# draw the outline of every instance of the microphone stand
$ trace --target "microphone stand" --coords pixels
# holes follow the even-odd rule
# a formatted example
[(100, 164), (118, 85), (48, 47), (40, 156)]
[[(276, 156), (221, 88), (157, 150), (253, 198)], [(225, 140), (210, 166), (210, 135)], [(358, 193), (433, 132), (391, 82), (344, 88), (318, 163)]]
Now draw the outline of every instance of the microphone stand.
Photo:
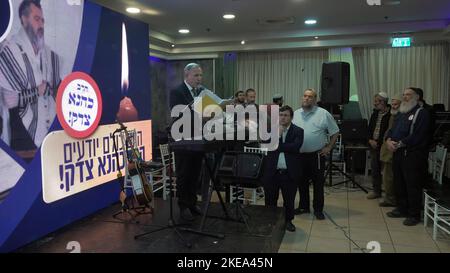
[[(130, 222), (139, 223), (137, 219), (136, 221), (137, 216), (152, 213), (150, 212), (146, 212), (146, 206), (141, 206), (135, 207), (133, 200), (131, 209), (127, 203), (128, 196), (125, 191), (126, 174), (124, 178), (120, 169), (118, 149), (118, 146), (116, 142), (116, 134), (125, 131), (125, 141), (122, 153), (126, 153), (129, 142), (127, 134), (127, 128), (121, 121), (116, 121), (121, 127), (117, 129), (110, 135), (113, 139), (113, 148), (115, 152), (116, 163), (116, 167), (118, 171), (117, 177), (121, 182), (121, 189), (119, 198), (122, 204), (122, 208), (117, 212), (113, 214), (113, 218), (121, 221), (122, 222), (128, 222), (116, 217), (120, 214), (125, 212), (131, 216)], [(135, 210), (136, 214), (134, 216), (129, 210)], [(123, 154), (124, 162), (124, 167), (126, 162), (125, 158), (125, 154)], [(123, 180), (120, 180), (122, 178), (123, 176)]]
[[(174, 219), (173, 212), (173, 191), (172, 187), (173, 187), (172, 183), (173, 179), (173, 167), (172, 169), (174, 158), (170, 155), (172, 154), (171, 150), (170, 145), (168, 145), (169, 157), (169, 162), (168, 166), (169, 166), (168, 172), (169, 176), (169, 216), (168, 221), (166, 226), (150, 231), (140, 234), (134, 236), (134, 239), (138, 239), (145, 236), (164, 230), (168, 229), (172, 229), (187, 248), (191, 248), (192, 244), (183, 237), (180, 232), (181, 228), (177, 228), (182, 224), (177, 224)], [(171, 139), (170, 131), (170, 127), (169, 125), (168, 134), (168, 140)]]
[(118, 218), (116, 217), (120, 214), (125, 213), (129, 214), (131, 218), (131, 222), (139, 223), (139, 221), (137, 221), (135, 216), (129, 211), (129, 207), (127, 203), (127, 198), (124, 185), (125, 183), (125, 176), (124, 178), (120, 169), (119, 159), (118, 148), (116, 142), (116, 134), (120, 132), (121, 132), (123, 127), (126, 129), (126, 127), (121, 124), (122, 128), (118, 129), (117, 129), (109, 136), (114, 139), (113, 140), (113, 148), (115, 153), (117, 173), (117, 177), (119, 181), (121, 187), (120, 194), (119, 198), (121, 202), (121, 210), (120, 210), (112, 215), (113, 218), (125, 223), (126, 222), (128, 222)]

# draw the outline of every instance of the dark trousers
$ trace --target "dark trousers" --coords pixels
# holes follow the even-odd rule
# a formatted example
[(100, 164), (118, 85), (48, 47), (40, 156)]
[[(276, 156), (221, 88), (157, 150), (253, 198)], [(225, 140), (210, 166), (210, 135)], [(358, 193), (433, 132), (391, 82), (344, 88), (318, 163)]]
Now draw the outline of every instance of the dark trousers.
[(191, 208), (196, 205), (197, 199), (197, 191), (199, 184), (199, 180), (202, 164), (202, 160), (203, 158), (201, 153), (175, 152), (175, 161), (177, 181), (176, 182), (177, 188), (178, 204), (181, 209), (187, 208)]
[(427, 155), (427, 150), (406, 151), (405, 149), (400, 149), (394, 153), (393, 162), (394, 184), (397, 203), (397, 207), (401, 212), (406, 214), (410, 217), (420, 218), (420, 214), (422, 207), (422, 200), (424, 177), (424, 168), (426, 167)]
[(380, 148), (377, 147), (376, 149), (370, 149), (371, 165), (371, 172), (373, 188), (373, 192), (377, 194), (381, 195), (382, 191), (381, 187), (382, 185), (381, 164), (382, 164), (380, 160)]
[(268, 206), (276, 207), (279, 195), (279, 191), (281, 188), (284, 203), (283, 205), (285, 209), (285, 217), (286, 221), (290, 221), (294, 219), (294, 207), (296, 190), (297, 186), (295, 182), (291, 179), (287, 173), (281, 174), (277, 172), (273, 177), (273, 178), (267, 181), (264, 186), (265, 196), (265, 205)]
[(299, 208), (304, 209), (310, 209), (309, 182), (311, 179), (313, 183), (313, 193), (314, 197), (313, 204), (313, 208), (315, 212), (322, 212), (324, 205), (324, 187), (325, 179), (324, 175), (325, 167), (325, 157), (320, 156), (320, 168), (319, 163), (318, 152), (312, 153), (301, 153), (301, 166), (299, 166), (302, 170), (302, 175), (298, 185), (300, 197)]

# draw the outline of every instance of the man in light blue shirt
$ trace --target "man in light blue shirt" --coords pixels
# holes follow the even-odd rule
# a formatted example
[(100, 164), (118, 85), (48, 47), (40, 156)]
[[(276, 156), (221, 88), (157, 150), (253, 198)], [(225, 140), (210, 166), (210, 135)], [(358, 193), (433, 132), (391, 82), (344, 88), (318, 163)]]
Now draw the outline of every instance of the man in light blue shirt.
[(313, 207), (316, 218), (320, 220), (324, 219), (323, 211), (324, 203), (324, 187), (325, 179), (324, 175), (325, 165), (325, 158), (330, 152), (336, 141), (339, 134), (339, 129), (332, 115), (324, 109), (317, 106), (317, 94), (315, 90), (311, 89), (306, 89), (303, 96), (302, 107), (294, 112), (293, 124), (304, 129), (304, 141), (300, 151), (302, 162), (300, 167), (302, 170), (302, 176), (298, 185), (300, 197), (300, 201), (299, 208), (295, 210), (295, 214), (310, 213), (309, 180), (313, 180), (314, 194)]

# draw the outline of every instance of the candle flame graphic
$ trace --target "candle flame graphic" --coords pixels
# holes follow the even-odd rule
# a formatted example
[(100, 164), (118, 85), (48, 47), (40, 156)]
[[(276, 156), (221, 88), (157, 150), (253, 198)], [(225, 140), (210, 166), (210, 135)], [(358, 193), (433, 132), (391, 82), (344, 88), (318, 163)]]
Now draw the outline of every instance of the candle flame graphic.
[(122, 27), (122, 62), (121, 77), (122, 93), (125, 97), (126, 95), (128, 90), (129, 84), (129, 61), (128, 54), (127, 37), (125, 24), (123, 22)]

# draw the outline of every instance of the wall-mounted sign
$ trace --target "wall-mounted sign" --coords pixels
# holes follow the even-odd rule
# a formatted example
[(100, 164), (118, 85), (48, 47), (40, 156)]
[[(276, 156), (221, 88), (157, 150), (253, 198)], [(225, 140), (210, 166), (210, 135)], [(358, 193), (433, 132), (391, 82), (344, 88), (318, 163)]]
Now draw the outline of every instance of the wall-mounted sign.
[(57, 106), (57, 117), (65, 132), (69, 135), (75, 138), (85, 138), (91, 135), (96, 129), (99, 123), (102, 113), (102, 99), (100, 91), (96, 83), (88, 74), (81, 72), (74, 72), (65, 78), (62, 82), (58, 90), (57, 98), (56, 102)]
[(411, 45), (411, 37), (397, 37), (392, 39), (392, 47), (410, 47)]

